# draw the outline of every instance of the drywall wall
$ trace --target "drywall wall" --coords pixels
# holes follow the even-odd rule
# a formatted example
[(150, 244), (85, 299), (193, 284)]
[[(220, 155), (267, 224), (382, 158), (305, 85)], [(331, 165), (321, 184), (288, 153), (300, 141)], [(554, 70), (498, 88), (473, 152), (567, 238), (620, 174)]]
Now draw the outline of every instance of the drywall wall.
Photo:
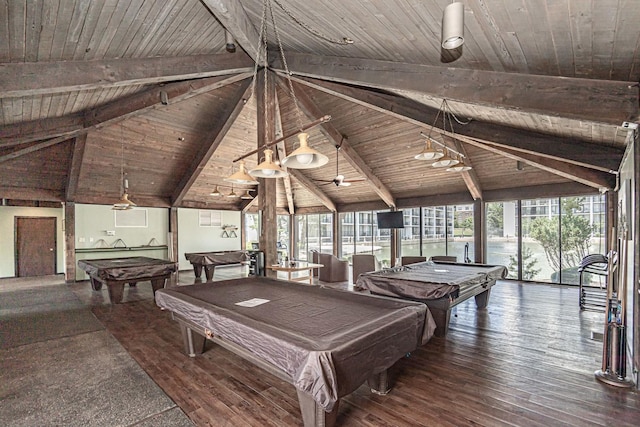
[[(219, 226), (200, 226), (200, 209), (179, 208), (177, 213), (178, 219), (178, 252), (177, 256), (180, 270), (188, 270), (192, 268), (191, 264), (184, 258), (184, 253), (229, 250), (240, 250), (242, 246), (240, 228), (241, 212), (235, 211), (204, 211), (207, 212), (219, 213), (221, 221)], [(224, 232), (222, 225), (234, 225), (238, 227), (236, 231), (236, 237), (222, 237)]]
[(65, 268), (64, 247), (63, 214), (62, 207), (56, 208), (22, 207), (4, 206), (0, 206), (0, 278), (15, 277), (15, 217), (56, 217), (56, 238), (57, 242), (56, 251), (56, 268), (58, 273), (64, 273)]

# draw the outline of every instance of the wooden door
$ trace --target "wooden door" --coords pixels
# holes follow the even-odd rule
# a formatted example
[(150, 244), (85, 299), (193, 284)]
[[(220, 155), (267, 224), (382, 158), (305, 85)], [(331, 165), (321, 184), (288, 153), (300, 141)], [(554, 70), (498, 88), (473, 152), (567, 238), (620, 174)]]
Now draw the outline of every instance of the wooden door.
[(16, 255), (16, 277), (26, 277), (51, 275), (56, 274), (56, 261), (57, 257), (56, 242), (56, 217), (16, 217), (15, 222), (15, 229), (16, 243), (15, 247)]

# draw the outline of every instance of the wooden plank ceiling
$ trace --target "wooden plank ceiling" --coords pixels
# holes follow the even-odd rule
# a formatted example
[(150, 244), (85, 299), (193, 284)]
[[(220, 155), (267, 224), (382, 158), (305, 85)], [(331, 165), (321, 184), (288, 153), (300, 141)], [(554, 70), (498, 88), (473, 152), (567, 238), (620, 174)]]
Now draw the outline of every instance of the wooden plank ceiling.
[[(302, 0), (270, 0), (279, 38), (268, 21), (269, 71), (275, 76), (279, 135), (294, 134), (300, 126), (330, 114), (331, 121), (308, 130), (310, 145), (330, 158), (327, 165), (315, 169), (291, 171), (290, 177), (277, 183), (277, 207), (280, 212), (311, 212), (447, 203), (468, 203), (478, 198), (543, 197), (549, 188), (561, 193), (584, 193), (615, 188), (618, 167), (638, 119), (640, 51), (637, 23), (640, 19), (640, 2), (615, 0), (588, 2), (578, 0), (464, 1), (465, 39), (463, 47), (449, 52), (440, 47), (442, 13), (449, 0), (372, 0), (307, 2)], [(121, 172), (126, 172), (132, 199), (141, 206), (231, 209), (255, 209), (251, 200), (226, 197), (233, 188), (224, 180), (235, 167), (232, 161), (257, 147), (259, 117), (253, 77), (264, 59), (257, 56), (265, 0), (66, 0), (48, 1), (26, 0), (0, 4), (0, 197), (4, 199), (112, 204), (122, 192)], [(441, 135), (438, 111), (444, 98), (457, 118), (446, 138), (451, 147), (464, 153), (473, 170), (454, 174), (413, 158), (425, 145), (421, 133)], [(295, 136), (274, 147), (281, 158), (299, 145)], [(330, 182), (338, 173), (357, 181), (347, 188)], [(238, 186), (233, 192), (257, 194), (261, 188)], [(259, 162), (257, 153), (246, 158), (249, 170)], [(216, 186), (224, 196), (210, 195)], [(277, 50), (280, 40), (286, 62)], [(228, 52), (230, 37), (236, 52)]]

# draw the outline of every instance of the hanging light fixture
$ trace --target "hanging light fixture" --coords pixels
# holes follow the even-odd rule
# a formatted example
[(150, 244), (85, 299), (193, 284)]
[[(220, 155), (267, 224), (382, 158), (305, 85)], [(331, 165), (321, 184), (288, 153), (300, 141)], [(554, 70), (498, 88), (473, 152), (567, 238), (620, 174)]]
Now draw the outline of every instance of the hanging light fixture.
[(244, 160), (240, 161), (239, 170), (223, 180), (225, 181), (239, 184), (248, 185), (253, 185), (258, 184), (257, 180), (247, 173)]
[[(435, 160), (432, 164), (433, 167), (440, 168), (447, 168), (447, 171), (451, 171), (460, 172), (472, 169), (472, 167), (464, 162), (465, 155), (447, 146), (445, 138), (450, 138), (454, 141), (457, 141), (453, 125), (453, 120), (461, 124), (466, 124), (469, 122), (461, 122), (450, 110), (447, 100), (443, 99), (441, 106), (427, 135), (421, 132), (421, 136), (426, 137), (426, 145), (422, 152), (413, 157), (420, 160)], [(436, 128), (436, 124), (441, 114), (442, 116), (442, 142), (431, 137), (432, 132)], [(433, 144), (440, 146), (440, 148), (434, 148)], [(454, 153), (456, 157), (452, 157), (450, 153)]]
[(440, 158), (444, 156), (444, 153), (439, 149), (432, 146), (432, 140), (430, 136), (427, 136), (426, 141), (425, 147), (421, 153), (417, 154), (414, 158), (420, 160), (435, 160)]
[(128, 190), (128, 180), (124, 171), (124, 137), (123, 128), (121, 124), (121, 165), (120, 171), (122, 190), (122, 195), (119, 201), (113, 204), (112, 210), (128, 210), (132, 209), (137, 205), (129, 199)]
[(433, 163), (432, 164), (433, 167), (439, 168), (446, 167), (450, 167), (458, 164), (459, 162), (460, 161), (455, 158), (451, 157), (449, 154), (449, 150), (446, 148), (443, 149), (444, 155)]
[(461, 46), (464, 42), (464, 6), (462, 2), (453, 2), (446, 6), (443, 14), (442, 27), (442, 47), (448, 50), (455, 49)]
[(230, 198), (237, 198), (240, 196), (236, 193), (235, 192), (233, 186), (231, 188), (231, 192), (225, 197)]
[(214, 188), (214, 189), (210, 194), (210, 195), (215, 197), (219, 197), (223, 195), (219, 190), (217, 184)]
[(297, 135), (299, 140), (299, 147), (282, 160), (282, 165), (295, 169), (308, 169), (322, 166), (328, 163), (329, 160), (327, 156), (319, 152), (308, 146), (308, 133), (302, 132)]
[(277, 164), (273, 160), (273, 150), (268, 148), (263, 151), (265, 156), (264, 161), (259, 164), (253, 169), (249, 173), (252, 177), (267, 178), (278, 178), (286, 176), (287, 172), (284, 170)]
[(472, 169), (472, 167), (464, 162), (464, 157), (460, 155), (457, 156), (458, 160), (458, 163), (454, 165), (447, 168), (446, 171), (453, 172), (460, 172), (467, 171)]
[(241, 195), (240, 198), (246, 200), (251, 200), (255, 198), (250, 194), (250, 192), (252, 190), (247, 189), (244, 194)]

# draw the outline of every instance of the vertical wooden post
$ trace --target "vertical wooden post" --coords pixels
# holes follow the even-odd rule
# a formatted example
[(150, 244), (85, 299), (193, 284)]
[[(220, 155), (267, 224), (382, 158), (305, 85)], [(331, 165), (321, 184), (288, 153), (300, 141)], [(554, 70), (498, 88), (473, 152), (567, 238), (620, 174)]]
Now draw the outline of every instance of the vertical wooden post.
[(76, 281), (76, 267), (75, 244), (75, 202), (65, 202), (64, 207), (65, 218), (64, 220), (65, 234), (64, 232), (65, 240), (65, 280), (68, 284)]
[(339, 255), (339, 251), (341, 239), (341, 236), (339, 224), (339, 215), (337, 211), (332, 212), (333, 224), (333, 254), (338, 257)]
[[(260, 248), (264, 253), (266, 267), (277, 263), (277, 224), (276, 201), (276, 178), (259, 178), (260, 191), (258, 203), (261, 213), (261, 223)], [(258, 143), (258, 148), (275, 139), (275, 123), (276, 118), (275, 101), (275, 83), (273, 74), (264, 69), (258, 73), (256, 85)], [(276, 277), (276, 272), (266, 268), (266, 275), (270, 277)], [(258, 156), (263, 156), (263, 152), (259, 151)], [(264, 73), (267, 73), (266, 80)]]
[(171, 241), (167, 242), (168, 246), (171, 248), (169, 252), (169, 257), (171, 261), (177, 262), (179, 258), (178, 251), (178, 208), (172, 206), (169, 210), (169, 229)]
[(484, 202), (481, 198), (474, 201), (474, 262), (479, 263), (485, 263), (486, 261), (485, 247), (486, 233), (485, 209), (486, 207)]

